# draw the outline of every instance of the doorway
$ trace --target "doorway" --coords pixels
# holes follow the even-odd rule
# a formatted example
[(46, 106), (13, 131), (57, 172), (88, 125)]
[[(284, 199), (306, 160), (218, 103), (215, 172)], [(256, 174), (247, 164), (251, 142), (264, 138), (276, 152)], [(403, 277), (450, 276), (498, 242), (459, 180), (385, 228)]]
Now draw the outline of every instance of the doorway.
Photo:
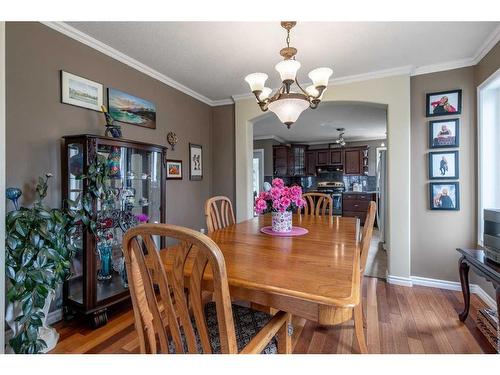
[(254, 200), (258, 193), (263, 190), (264, 176), (264, 149), (254, 149), (253, 152), (252, 175), (253, 185), (253, 194)]

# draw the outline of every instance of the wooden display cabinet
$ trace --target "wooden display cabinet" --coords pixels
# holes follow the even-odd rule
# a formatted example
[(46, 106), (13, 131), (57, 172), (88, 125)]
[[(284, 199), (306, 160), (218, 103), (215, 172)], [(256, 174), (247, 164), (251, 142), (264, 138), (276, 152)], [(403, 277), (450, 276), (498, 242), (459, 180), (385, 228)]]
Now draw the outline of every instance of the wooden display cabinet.
[[(98, 216), (98, 224), (105, 235), (106, 241), (97, 239), (91, 231), (82, 225), (71, 240), (77, 249), (71, 268), (72, 276), (65, 282), (63, 290), (64, 311), (67, 318), (76, 312), (84, 314), (89, 317), (92, 326), (97, 327), (107, 324), (107, 310), (110, 306), (129, 299), (129, 294), (126, 273), (123, 269), (122, 238), (126, 229), (138, 224), (140, 219), (147, 217), (149, 223), (165, 223), (166, 181), (165, 169), (166, 147), (135, 141), (84, 134), (62, 137), (61, 168), (63, 205), (68, 199), (75, 200), (87, 192), (87, 180), (80, 177), (86, 174), (97, 153), (106, 157), (116, 167), (110, 179), (111, 185), (115, 193), (113, 199), (103, 203), (100, 199), (94, 199), (92, 205)], [(112, 259), (105, 262), (101, 260), (105, 243)], [(158, 247), (163, 245), (158, 237), (154, 239)]]

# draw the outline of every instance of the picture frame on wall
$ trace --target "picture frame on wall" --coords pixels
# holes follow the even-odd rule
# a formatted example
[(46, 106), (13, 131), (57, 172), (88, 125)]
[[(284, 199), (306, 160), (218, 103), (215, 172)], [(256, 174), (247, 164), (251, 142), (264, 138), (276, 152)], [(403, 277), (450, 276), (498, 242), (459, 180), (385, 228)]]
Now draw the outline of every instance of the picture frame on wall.
[(202, 180), (203, 176), (203, 161), (202, 146), (200, 145), (189, 143), (189, 149), (190, 179), (195, 181)]
[(166, 179), (169, 180), (182, 180), (182, 160), (177, 160), (167, 159), (166, 162), (166, 166), (167, 170)]
[(135, 96), (114, 88), (108, 88), (108, 109), (111, 116), (116, 122), (123, 124), (129, 124), (152, 129), (156, 129), (156, 105), (152, 101)]
[(460, 201), (459, 186), (459, 182), (429, 182), (430, 206), (430, 210), (447, 210), (456, 211), (460, 210)]
[(438, 179), (459, 179), (459, 151), (440, 151), (438, 152), (429, 152), (428, 156), (429, 168), (429, 179), (437, 180)]
[(459, 118), (453, 119), (439, 120), (429, 121), (429, 148), (444, 148), (459, 147)]
[(76, 75), (65, 71), (61, 70), (61, 102), (67, 104), (101, 112), (101, 107), (103, 104), (103, 85), (99, 83)]
[(462, 104), (462, 92), (462, 89), (452, 90), (430, 93), (426, 94), (426, 117), (442, 116), (446, 116), (458, 114), (461, 114)]

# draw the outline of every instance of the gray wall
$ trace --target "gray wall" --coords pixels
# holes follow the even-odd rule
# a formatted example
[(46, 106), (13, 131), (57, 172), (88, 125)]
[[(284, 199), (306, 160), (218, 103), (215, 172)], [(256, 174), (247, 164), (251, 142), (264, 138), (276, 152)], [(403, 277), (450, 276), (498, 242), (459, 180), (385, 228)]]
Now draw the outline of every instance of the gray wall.
[[(104, 88), (113, 87), (153, 101), (157, 107), (157, 128), (153, 130), (131, 125), (123, 126), (124, 138), (166, 145), (166, 133), (174, 130), (180, 139), (174, 151), (169, 150), (168, 157), (183, 160), (184, 179), (180, 181), (167, 180), (167, 199), (166, 206), (167, 222), (191, 227), (197, 229), (204, 227), (203, 203), (210, 196), (212, 171), (211, 127), (212, 117), (212, 108), (205, 104), (127, 66), (103, 54), (41, 24), (32, 22), (26, 23), (8, 22), (6, 29), (6, 76), (7, 146), (6, 155), (7, 167), (6, 180), (7, 186), (20, 186), (24, 192), (23, 204), (30, 204), (33, 196), (30, 190), (37, 176), (50, 172), (54, 174), (47, 202), (54, 206), (59, 206), (61, 201), (60, 182), (60, 138), (65, 135), (85, 133), (104, 134), (102, 114), (91, 110), (60, 103), (60, 69), (103, 83)], [(188, 142), (202, 144), (204, 159), (204, 177), (202, 181), (189, 181)]]
[[(476, 173), (476, 147), (475, 142), (476, 126), (474, 121), (475, 101), (474, 67), (453, 70), (411, 77), (411, 185), (412, 189), (411, 196), (411, 275), (416, 276), (455, 281), (459, 281), (457, 265), (458, 257), (457, 247), (470, 247), (476, 244), (476, 189), (475, 185)], [(429, 210), (428, 161), (428, 121), (432, 119), (425, 116), (425, 93), (462, 88), (462, 114), (454, 117), (460, 117), (459, 173), (460, 177), (460, 211), (433, 211)]]
[(213, 107), (212, 128), (212, 195), (223, 195), (229, 197), (233, 203), (233, 208), (235, 208), (235, 150), (234, 105)]
[(264, 149), (264, 176), (273, 176), (273, 145), (278, 145), (281, 143), (272, 139), (267, 139), (263, 140), (253, 140), (253, 146), (254, 150), (257, 149)]

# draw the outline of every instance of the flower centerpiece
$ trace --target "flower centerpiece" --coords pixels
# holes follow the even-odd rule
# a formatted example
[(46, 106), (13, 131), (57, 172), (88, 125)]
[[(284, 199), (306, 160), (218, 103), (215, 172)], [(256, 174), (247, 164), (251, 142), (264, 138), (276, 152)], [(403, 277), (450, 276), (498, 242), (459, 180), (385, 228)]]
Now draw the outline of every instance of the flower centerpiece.
[(302, 197), (302, 190), (300, 186), (286, 187), (282, 179), (278, 178), (272, 179), (272, 186), (270, 190), (261, 192), (255, 202), (255, 211), (260, 214), (272, 212), (272, 229), (276, 232), (291, 232), (292, 228), (292, 210), (299, 207), (303, 207), (306, 204)]

